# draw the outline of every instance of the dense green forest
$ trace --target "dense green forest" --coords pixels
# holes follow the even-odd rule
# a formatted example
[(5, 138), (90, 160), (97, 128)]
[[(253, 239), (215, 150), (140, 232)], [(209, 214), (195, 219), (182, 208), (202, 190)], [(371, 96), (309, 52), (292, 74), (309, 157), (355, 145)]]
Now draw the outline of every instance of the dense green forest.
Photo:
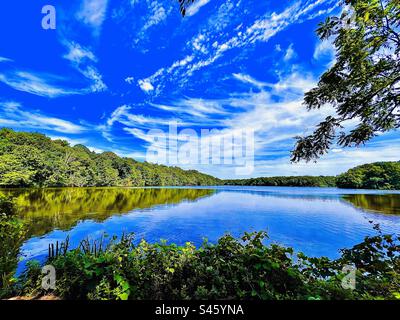
[(0, 129), (0, 186), (7, 187), (27, 187), (74, 186), (78, 187), (89, 186), (158, 186), (211, 185), (220, 184), (220, 180), (193, 170), (184, 170), (179, 168), (139, 162), (129, 158), (122, 158), (111, 152), (104, 152), (100, 154), (91, 151), (83, 145), (70, 146), (65, 140), (52, 140), (44, 135), (37, 133), (16, 132), (10, 129)]
[(340, 188), (350, 188), (373, 189), (400, 190), (400, 162), (375, 162), (377, 163), (366, 164), (353, 168), (338, 176), (337, 185)]
[(336, 177), (332, 176), (289, 176), (287, 177), (283, 176), (277, 177), (264, 177), (247, 179), (235, 180), (226, 180), (223, 182), (227, 185), (258, 186), (282, 186), (305, 187), (336, 187)]

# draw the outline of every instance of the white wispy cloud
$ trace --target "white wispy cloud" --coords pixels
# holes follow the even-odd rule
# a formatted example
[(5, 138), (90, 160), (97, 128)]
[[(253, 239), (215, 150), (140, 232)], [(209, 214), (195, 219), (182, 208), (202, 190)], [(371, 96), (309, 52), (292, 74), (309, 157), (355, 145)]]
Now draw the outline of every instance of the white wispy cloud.
[(143, 91), (148, 92), (154, 90), (154, 86), (152, 84), (149, 80), (139, 80), (138, 83), (139, 86)]
[(149, 3), (149, 7), (151, 11), (151, 13), (148, 18), (145, 25), (143, 26), (144, 31), (155, 25), (159, 24), (167, 18), (167, 12), (165, 8), (158, 2), (157, 1), (153, 1)]
[(314, 51), (313, 58), (316, 60), (321, 60), (328, 61), (328, 65), (329, 65), (333, 64), (336, 59), (335, 54), (336, 56), (336, 51), (334, 46), (332, 42), (328, 40), (324, 40), (326, 41), (319, 41), (316, 46)]
[(5, 62), (11, 62), (14, 60), (4, 57), (0, 56), (0, 63)]
[(45, 115), (37, 111), (27, 111), (20, 103), (11, 101), (7, 102), (0, 102), (1, 107), (0, 112), (0, 126), (9, 126), (14, 128), (31, 129), (55, 131), (58, 132), (72, 134), (78, 134), (87, 130), (87, 128), (80, 124), (76, 124), (69, 121), (54, 117)]
[(87, 66), (86, 68), (82, 70), (82, 74), (88, 79), (89, 79), (93, 82), (90, 86), (90, 91), (93, 92), (99, 92), (103, 91), (107, 89), (107, 85), (103, 82), (103, 77), (100, 73), (95, 67), (91, 66)]
[(290, 45), (287, 49), (283, 58), (283, 60), (287, 62), (291, 60), (297, 56), (297, 54), (294, 50), (293, 48), (293, 44), (290, 44)]
[(147, 130), (164, 127), (168, 127), (171, 122), (175, 122), (178, 120), (175, 118), (170, 119), (143, 115), (134, 113), (134, 108), (128, 105), (123, 105), (116, 108), (106, 120), (104, 124), (99, 125), (97, 128), (102, 134), (104, 138), (108, 141), (112, 142), (114, 138), (112, 133), (114, 128), (114, 125), (118, 124), (123, 126), (123, 130), (128, 133), (137, 137), (142, 140), (148, 140), (143, 138), (147, 135), (143, 130)]
[(268, 86), (272, 86), (270, 84), (260, 81), (257, 80), (250, 76), (246, 74), (238, 73), (233, 73), (233, 77), (240, 81), (245, 82), (243, 83), (248, 83), (260, 88)]
[(69, 42), (65, 41), (65, 44), (68, 50), (68, 53), (64, 55), (64, 58), (75, 64), (79, 65), (80, 64), (86, 60), (91, 60), (89, 61), (97, 62), (97, 59), (93, 52), (90, 49), (86, 48), (75, 42)]
[(100, 31), (100, 29), (106, 17), (107, 8), (108, 0), (83, 0), (79, 10), (76, 14), (76, 18), (91, 27), (97, 36)]
[(148, 143), (152, 143), (154, 141), (152, 137), (145, 131), (141, 129), (135, 128), (131, 128), (127, 127), (123, 130), (130, 134), (134, 136), (139, 139)]
[[(142, 42), (148, 39), (149, 33), (151, 29), (157, 26), (164, 24), (174, 9), (174, 2), (151, 0), (145, 0), (141, 1), (131, 0), (130, 2), (131, 8), (129, 9), (122, 10), (118, 16), (122, 15), (125, 17), (129, 16), (140, 21), (138, 30), (135, 31), (135, 36), (133, 42), (133, 47), (140, 47), (141, 43)], [(136, 14), (135, 7), (139, 4), (146, 7), (147, 14), (141, 17)]]
[(279, 81), (274, 83), (269, 83), (257, 80), (250, 76), (246, 74), (233, 74), (234, 78), (244, 83), (251, 84), (259, 88), (268, 88), (273, 91), (271, 93), (278, 96), (283, 95), (287, 97), (291, 97), (295, 96), (297, 97), (301, 97), (303, 93), (308, 91), (316, 86), (317, 80), (312, 74), (307, 72), (301, 71), (295, 69), (294, 65), (288, 76), (279, 76)]
[(31, 72), (23, 71), (11, 71), (13, 72), (4, 73), (0, 74), (0, 82), (2, 82), (16, 90), (25, 92), (40, 96), (52, 98), (69, 95), (82, 94), (82, 90), (73, 89), (63, 86), (58, 83), (63, 82), (67, 80), (53, 75), (45, 74), (39, 74)]
[(271, 85), (273, 89), (281, 94), (291, 95), (294, 94), (301, 95), (316, 86), (317, 80), (312, 74), (302, 71), (297, 71), (293, 70), (288, 76), (284, 77), (280, 77), (280, 81), (276, 83)]
[(71, 62), (73, 67), (77, 70), (87, 79), (92, 83), (88, 87), (72, 88), (65, 84), (69, 81), (66, 77), (58, 76), (53, 74), (22, 70), (18, 70), (6, 71), (0, 74), (0, 81), (16, 90), (44, 97), (54, 98), (63, 96), (74, 95), (81, 95), (93, 92), (105, 91), (108, 88), (104, 82), (101, 74), (93, 64), (97, 62), (97, 59), (93, 52), (77, 43), (64, 40), (62, 43), (67, 47), (67, 53), (62, 57)]
[(126, 106), (128, 105), (124, 105), (117, 108), (113, 111), (111, 115), (107, 120), (107, 126), (111, 126), (116, 122), (120, 120), (126, 113), (128, 113), (131, 108), (132, 107)]
[(115, 109), (112, 113), (110, 117), (106, 120), (106, 124), (109, 128), (113, 126), (117, 122), (122, 124), (128, 127), (140, 127), (146, 129), (148, 129), (165, 126), (169, 126), (170, 123), (175, 122), (179, 123), (182, 125), (189, 125), (191, 124), (185, 123), (178, 118), (173, 117), (169, 118), (166, 118), (150, 116), (135, 113), (133, 107), (127, 105), (123, 105)]
[(199, 98), (185, 98), (174, 101), (172, 104), (157, 104), (155, 103), (149, 104), (153, 107), (168, 112), (177, 116), (178, 118), (187, 123), (191, 123), (192, 126), (203, 126), (220, 124), (220, 120), (215, 118), (216, 117), (229, 116), (229, 110), (224, 109), (224, 105), (228, 105), (231, 101), (229, 99), (225, 100), (211, 100)]
[(157, 78), (165, 73), (168, 74), (173, 74), (175, 69), (176, 70), (179, 68), (183, 67), (190, 63), (194, 58), (194, 56), (186, 56), (186, 57), (180, 60), (175, 61), (171, 66), (166, 69), (162, 68), (157, 71), (151, 76), (147, 78), (139, 80), (138, 84), (141, 89), (146, 92), (152, 91), (155, 89), (153, 85), (153, 83), (157, 81)]
[(186, 14), (188, 16), (192, 16), (196, 14), (201, 8), (210, 2), (210, 0), (198, 0), (187, 9)]
[(129, 84), (133, 84), (135, 79), (134, 77), (130, 76), (126, 78), (125, 79), (124, 81)]
[(78, 43), (64, 40), (63, 42), (66, 47), (68, 51), (63, 57), (67, 60), (71, 62), (72, 66), (82, 74), (86, 78), (91, 81), (91, 86), (85, 90), (91, 92), (99, 92), (107, 90), (107, 85), (104, 83), (102, 74), (98, 70), (94, 65), (98, 60), (94, 53), (88, 48), (82, 46)]

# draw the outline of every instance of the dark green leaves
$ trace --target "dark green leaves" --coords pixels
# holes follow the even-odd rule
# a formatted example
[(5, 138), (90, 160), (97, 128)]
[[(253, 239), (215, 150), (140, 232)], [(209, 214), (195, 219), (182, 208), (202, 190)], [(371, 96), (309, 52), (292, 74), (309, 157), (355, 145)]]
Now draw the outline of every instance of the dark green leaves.
[[(329, 151), (330, 146), (336, 143), (343, 147), (356, 146), (362, 145), (378, 134), (400, 127), (400, 5), (398, 0), (348, 0), (342, 2), (343, 7), (347, 8), (340, 17), (330, 17), (318, 27), (317, 33), (323, 41), (332, 41), (336, 51), (336, 61), (332, 68), (322, 75), (317, 87), (305, 94), (304, 103), (309, 110), (330, 106), (334, 108), (336, 114), (321, 122), (313, 133), (305, 137), (298, 137), (295, 148), (292, 152), (292, 161), (297, 162), (303, 160), (309, 161), (317, 159)], [(348, 127), (349, 120), (357, 120), (359, 124), (354, 127)]]
[[(400, 238), (392, 235), (384, 235), (379, 232), (376, 236), (368, 237), (361, 243), (350, 249), (344, 250), (340, 259), (334, 260), (325, 257), (313, 258), (300, 253), (297, 257), (293, 257), (293, 249), (275, 245), (264, 245), (266, 233), (247, 233), (240, 239), (236, 239), (229, 235), (224, 236), (214, 245), (206, 243), (198, 250), (190, 244), (179, 246), (163, 242), (152, 244), (142, 241), (138, 244), (134, 245), (132, 236), (126, 236), (118, 242), (114, 239), (106, 249), (97, 254), (92, 250), (77, 249), (51, 260), (57, 271), (57, 287), (55, 295), (67, 299), (170, 299), (337, 299), (392, 299), (397, 298), (400, 278)], [(32, 265), (20, 281), (25, 293), (40, 292), (41, 272), (37, 265)], [(342, 288), (342, 279), (346, 275), (342, 267), (354, 264), (358, 268), (356, 287), (354, 291)]]
[(400, 162), (378, 162), (376, 163), (368, 164), (356, 167), (340, 175), (337, 180), (338, 187), (343, 188), (352, 188), (396, 190), (400, 189)]

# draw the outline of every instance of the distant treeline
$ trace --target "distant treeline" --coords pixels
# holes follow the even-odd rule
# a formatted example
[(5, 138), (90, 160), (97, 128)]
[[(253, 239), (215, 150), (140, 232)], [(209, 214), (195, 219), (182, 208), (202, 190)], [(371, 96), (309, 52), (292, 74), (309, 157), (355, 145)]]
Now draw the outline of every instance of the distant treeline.
[(226, 180), (223, 182), (227, 185), (258, 186), (280, 186), (303, 187), (336, 187), (336, 177), (332, 176), (288, 176), (290, 177), (282, 176), (278, 177), (264, 177), (248, 179), (236, 180)]
[(345, 173), (338, 176), (337, 185), (340, 188), (381, 189), (392, 190), (400, 190), (400, 162), (377, 162), (375, 163), (367, 164), (356, 167), (349, 170)]
[(400, 162), (375, 162), (377, 163), (366, 164), (353, 168), (338, 176), (297, 176), (265, 177), (237, 180), (225, 180), (224, 185), (260, 186), (282, 186), (305, 187), (332, 187), (358, 189), (400, 190)]
[(7, 187), (55, 187), (74, 186), (78, 187), (91, 186), (161, 186), (212, 185), (221, 184), (221, 180), (194, 170), (184, 170), (180, 168), (139, 162), (129, 158), (122, 158), (111, 152), (104, 152), (100, 154), (91, 151), (83, 145), (70, 146), (65, 140), (52, 140), (44, 135), (37, 133), (16, 132), (10, 129), (0, 129), (0, 186)]

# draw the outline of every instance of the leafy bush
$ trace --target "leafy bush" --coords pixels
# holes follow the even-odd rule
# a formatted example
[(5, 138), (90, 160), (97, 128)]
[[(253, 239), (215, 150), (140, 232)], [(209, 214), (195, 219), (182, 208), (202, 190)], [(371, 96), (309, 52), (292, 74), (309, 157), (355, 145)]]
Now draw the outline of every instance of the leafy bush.
[[(169, 245), (164, 242), (153, 244), (142, 241), (135, 246), (132, 235), (124, 236), (119, 242), (115, 237), (105, 247), (103, 241), (90, 243), (85, 240), (79, 248), (68, 252), (62, 251), (57, 255), (51, 255), (47, 263), (53, 265), (57, 272), (57, 284), (54, 294), (65, 299), (93, 299), (97, 300), (120, 299), (290, 299), (400, 299), (399, 289), (400, 263), (400, 238), (389, 235), (380, 235), (365, 238), (364, 242), (342, 252), (342, 256), (336, 260), (325, 258), (311, 258), (302, 254), (294, 255), (293, 249), (275, 245), (263, 245), (266, 235), (264, 232), (244, 235), (241, 239), (236, 239), (229, 235), (223, 236), (215, 246), (206, 242), (198, 249), (189, 243), (184, 246)], [(46, 294), (40, 287), (40, 266), (36, 263), (28, 269), (21, 280), (21, 289), (23, 294)], [(344, 289), (341, 282), (346, 275), (342, 268), (347, 265), (355, 265), (357, 269), (356, 290)]]
[(10, 199), (0, 195), (0, 299), (10, 294), (16, 281), (14, 274), (17, 266), (20, 249), (25, 237), (25, 229), (23, 224), (19, 219), (14, 216), (15, 211), (15, 207), (13, 203)]

